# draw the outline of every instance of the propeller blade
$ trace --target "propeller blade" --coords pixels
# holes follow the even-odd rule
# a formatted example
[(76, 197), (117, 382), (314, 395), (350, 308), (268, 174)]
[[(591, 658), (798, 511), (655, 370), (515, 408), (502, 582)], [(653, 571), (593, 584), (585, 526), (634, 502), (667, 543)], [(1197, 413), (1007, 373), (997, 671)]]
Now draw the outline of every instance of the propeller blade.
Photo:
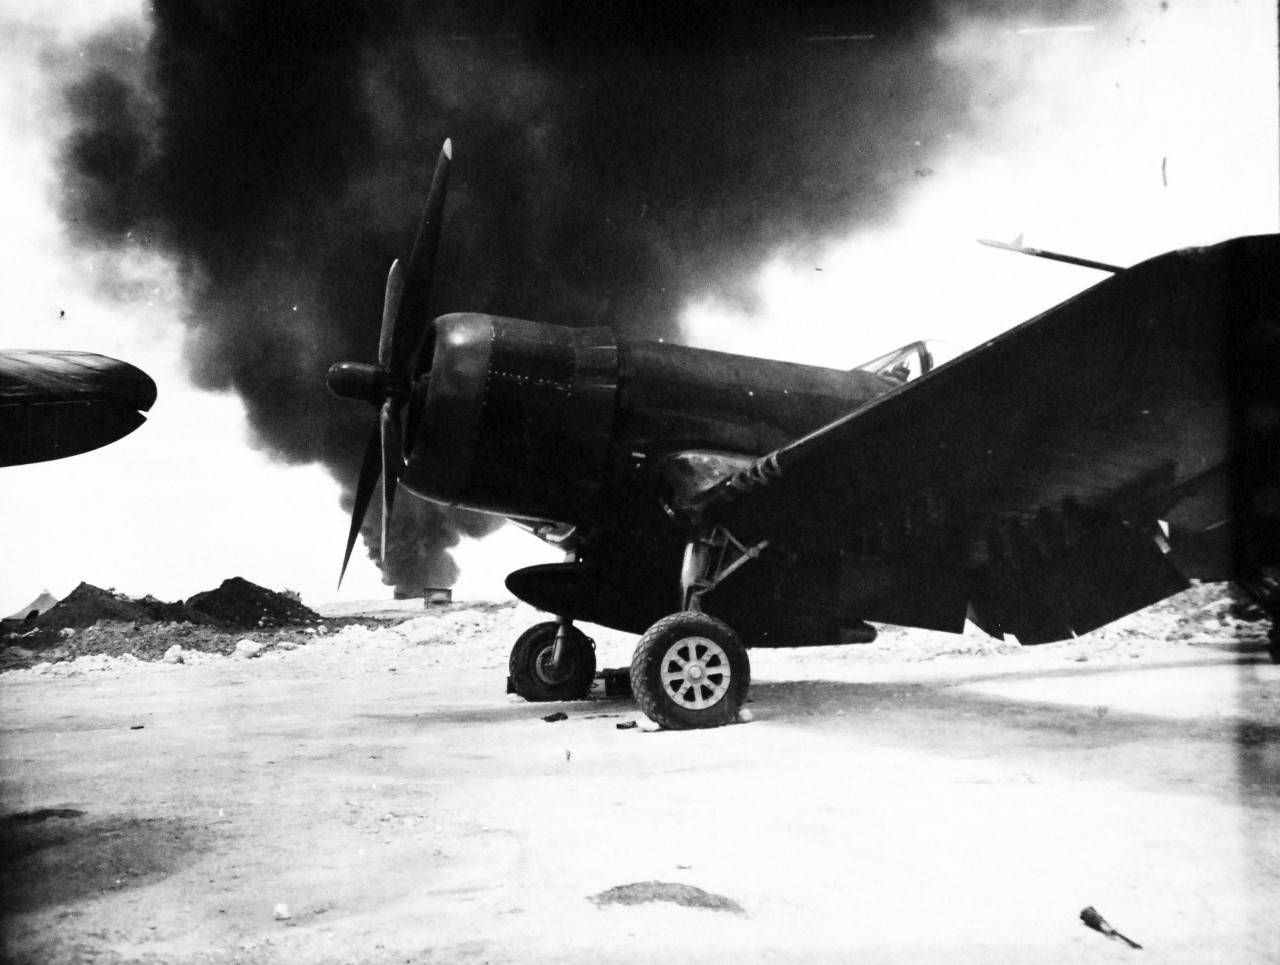
[(338, 584), (339, 589), (349, 562), (356, 539), (361, 529), (381, 468), (379, 464), (379, 455), (381, 448), (381, 432), (376, 424), (367, 443), (360, 472), (353, 506), (351, 523)]
[(389, 522), (402, 466), (401, 445), (401, 433), (398, 415), (395, 409), (396, 403), (392, 400), (387, 400), (383, 405), (380, 415), (380, 427), (382, 458), (382, 501), (381, 556), (385, 561), (388, 542)]
[[(419, 354), (419, 369), (432, 331), (427, 314), (445, 202), (452, 150), (451, 141), (446, 139), (438, 158), (432, 182), (405, 275), (403, 295), (399, 304), (391, 345), (391, 371), (398, 376), (405, 372), (416, 350)], [(416, 324), (421, 330), (417, 338), (409, 338)]]
[(394, 327), (403, 293), (404, 279), (400, 261), (396, 259), (392, 263), (386, 282), (378, 354), (378, 366), (387, 369), (391, 361)]

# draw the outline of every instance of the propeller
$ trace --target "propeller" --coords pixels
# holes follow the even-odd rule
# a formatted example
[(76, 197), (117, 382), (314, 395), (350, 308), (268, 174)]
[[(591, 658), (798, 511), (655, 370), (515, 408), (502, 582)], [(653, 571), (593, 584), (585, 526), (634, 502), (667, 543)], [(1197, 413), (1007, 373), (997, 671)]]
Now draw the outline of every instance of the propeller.
[(434, 351), (434, 329), (427, 317), (452, 152), (450, 140), (444, 141), (406, 268), (397, 260), (392, 263), (386, 282), (376, 365), (341, 361), (331, 367), (325, 377), (329, 390), (339, 397), (366, 401), (380, 411), (367, 442), (357, 484), (351, 522), (339, 580), (341, 584), (380, 475), (382, 479), (382, 525), (380, 551), (385, 559), (389, 521), (399, 478), (404, 468), (402, 410), (417, 380), (428, 373)]

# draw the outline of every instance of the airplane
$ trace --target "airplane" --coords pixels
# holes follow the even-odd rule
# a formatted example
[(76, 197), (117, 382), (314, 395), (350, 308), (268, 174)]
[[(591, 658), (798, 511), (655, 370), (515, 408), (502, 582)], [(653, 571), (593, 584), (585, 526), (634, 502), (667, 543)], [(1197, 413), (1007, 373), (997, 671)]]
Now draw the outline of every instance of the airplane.
[(154, 382), (146, 373), (128, 363), (94, 353), (59, 350), (0, 350), (0, 466), (12, 466), (63, 458), (97, 449), (124, 437), (146, 421), (145, 413), (154, 403), (158, 393)]
[[(456, 313), (429, 320), (426, 312), (452, 154), (445, 141), (407, 267), (391, 265), (376, 364), (338, 363), (326, 375), (331, 392), (378, 408), (359, 478), (342, 572), (381, 474), (384, 540), (397, 485), (424, 499), (508, 518), (565, 552), (565, 561), (517, 569), (505, 583), (515, 597), (555, 617), (520, 634), (509, 656), (509, 688), (531, 701), (586, 697), (596, 669), (593, 645), (577, 621), (640, 634), (629, 671), (633, 693), (646, 716), (669, 730), (712, 727), (734, 722), (749, 692), (751, 647), (810, 647), (874, 638), (873, 622), (960, 633), (968, 620), (989, 634), (1031, 646), (1084, 634), (1190, 586), (1189, 579), (1237, 579), (1272, 619), (1271, 656), (1276, 659), (1280, 590), (1272, 547), (1278, 520), (1250, 511), (1247, 497), (1278, 479), (1275, 419), (1241, 420), (1241, 407), (1280, 378), (1280, 235), (1263, 235), (1166, 253), (1126, 269), (1095, 263), (1112, 277), (948, 362), (922, 340), (846, 372), (625, 337), (604, 326), (576, 328), (484, 314)], [(1268, 443), (1256, 458), (1239, 454), (1250, 440)]]

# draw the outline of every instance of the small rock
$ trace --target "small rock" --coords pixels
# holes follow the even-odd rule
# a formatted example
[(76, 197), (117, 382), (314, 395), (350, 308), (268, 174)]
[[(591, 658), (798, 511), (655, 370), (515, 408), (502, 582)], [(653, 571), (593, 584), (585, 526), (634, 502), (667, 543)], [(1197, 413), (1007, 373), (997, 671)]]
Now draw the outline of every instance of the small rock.
[(753, 714), (751, 710), (743, 707), (738, 713), (736, 719), (738, 723), (747, 723), (753, 721)]
[(541, 718), (547, 722), (560, 722), (568, 719), (568, 715), (563, 712), (556, 712)]
[(651, 733), (661, 730), (661, 726), (657, 723), (646, 718), (637, 722), (637, 728), (644, 732)]
[(286, 903), (277, 903), (274, 909), (274, 916), (276, 920), (287, 920), (291, 918), (291, 914)]
[(162, 659), (164, 663), (173, 664), (180, 664), (184, 663), (184, 657), (182, 648), (180, 644), (175, 644), (168, 648), (165, 652)]
[(619, 722), (615, 725), (616, 729), (623, 730), (637, 728), (637, 723), (634, 719), (629, 721)]
[(258, 656), (262, 650), (262, 645), (250, 639), (246, 638), (237, 642), (235, 646), (235, 656), (246, 659)]
[(69, 627), (65, 627), (59, 630), (59, 636), (65, 639), (75, 635), (76, 631), (74, 628)]

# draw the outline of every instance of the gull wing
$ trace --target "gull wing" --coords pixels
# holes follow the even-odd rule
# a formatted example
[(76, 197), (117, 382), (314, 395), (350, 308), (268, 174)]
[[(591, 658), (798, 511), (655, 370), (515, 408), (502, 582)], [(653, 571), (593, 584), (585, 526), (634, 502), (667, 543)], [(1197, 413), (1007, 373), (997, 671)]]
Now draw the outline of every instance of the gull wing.
[(872, 620), (957, 630), (968, 616), (991, 633), (1013, 632), (1024, 642), (1041, 642), (1086, 632), (1187, 586), (1159, 523), (1194, 505), (1184, 522), (1189, 536), (1230, 524), (1231, 443), (1240, 384), (1273, 384), (1280, 379), (1274, 347), (1267, 356), (1256, 351), (1258, 327), (1280, 318), (1280, 237), (1271, 234), (1167, 253), (1124, 271), (957, 359), (754, 463), (707, 490), (698, 507), (708, 522), (722, 525), (745, 543), (761, 539), (799, 554), (833, 550), (843, 556), (842, 604)]

